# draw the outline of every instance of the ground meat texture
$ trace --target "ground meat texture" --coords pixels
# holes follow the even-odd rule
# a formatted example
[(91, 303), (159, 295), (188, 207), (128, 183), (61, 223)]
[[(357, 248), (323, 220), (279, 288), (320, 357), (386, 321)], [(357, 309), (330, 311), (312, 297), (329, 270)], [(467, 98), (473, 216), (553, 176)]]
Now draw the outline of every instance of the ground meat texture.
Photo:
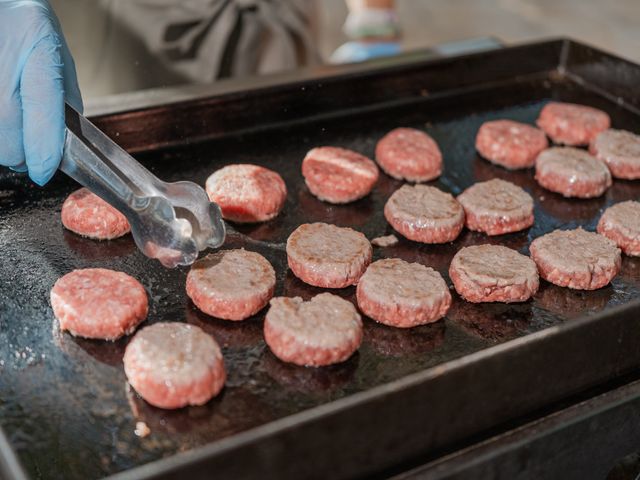
[(187, 294), (198, 308), (209, 315), (219, 318), (230, 320), (243, 320), (255, 314), (267, 305), (273, 295), (276, 281), (275, 272), (271, 264), (260, 254), (242, 249), (220, 251), (210, 254), (194, 263), (187, 277), (186, 286)]
[(391, 195), (384, 208), (385, 217), (392, 227), (405, 237), (411, 240), (424, 243), (445, 243), (455, 240), (464, 226), (464, 210), (458, 201), (450, 194), (433, 187), (422, 185), (404, 185)]
[(590, 198), (601, 196), (612, 184), (611, 175), (605, 164), (583, 150), (567, 147), (556, 147), (544, 151), (537, 157), (535, 178), (542, 187), (567, 197)]
[(546, 280), (556, 285), (581, 290), (593, 290), (606, 286), (620, 270), (621, 262), (621, 252), (614, 242), (605, 236), (579, 229), (573, 230), (557, 230), (536, 239), (530, 245), (531, 256), (536, 263), (541, 276)]
[(248, 164), (234, 164), (222, 168), (211, 175), (206, 182), (206, 191), (211, 201), (216, 203), (221, 209), (223, 218), (237, 223), (250, 223), (267, 221), (277, 216), (283, 207), (287, 196), (286, 186), (282, 178), (278, 173), (260, 166)]
[(382, 247), (386, 247), (393, 246), (397, 244), (399, 240), (395, 235), (391, 234), (385, 236), (377, 237), (371, 240), (371, 244), (375, 246)]
[(61, 331), (68, 331), (75, 336), (97, 339), (114, 340), (132, 332), (146, 317), (148, 310), (148, 299), (144, 287), (134, 278), (124, 273), (100, 268), (74, 270), (58, 279), (51, 290), (50, 297), (54, 314), (59, 321)]
[(465, 223), (468, 229), (487, 233), (489, 235), (499, 235), (522, 230), (527, 228), (534, 224), (533, 201), (531, 196), (520, 187), (504, 180), (494, 179), (489, 181), (477, 183), (465, 190), (457, 199), (463, 207), (465, 212)]
[(389, 326), (408, 328), (437, 321), (445, 315), (451, 304), (451, 297), (448, 287), (439, 273), (433, 269), (417, 263), (409, 263), (400, 259), (382, 259), (371, 264), (358, 283), (356, 295), (359, 309), (366, 315), (378, 322)]
[(358, 348), (362, 340), (363, 330), (361, 318), (352, 303), (330, 293), (322, 293), (305, 302), (299, 297), (292, 298), (280, 297), (273, 299), (264, 321), (264, 338), (272, 352), (283, 361), (299, 365), (318, 367), (342, 362), (348, 359)]
[(385, 172), (392, 177), (401, 180), (407, 180), (413, 182), (425, 182), (437, 178), (442, 173), (442, 154), (436, 142), (427, 134), (419, 130), (408, 128), (397, 128), (385, 135), (378, 143), (376, 147), (376, 161)]
[(640, 202), (636, 201), (625, 201), (609, 207), (602, 215), (597, 226), (597, 232), (615, 242), (620, 249), (626, 254), (632, 256), (640, 256)]
[(601, 132), (610, 127), (610, 118), (607, 113), (591, 107), (569, 103), (551, 102), (544, 106), (537, 120), (537, 124), (555, 143), (573, 146), (587, 145)]
[(222, 354), (219, 347), (213, 338), (196, 326), (180, 323), (157, 323), (139, 331), (128, 344), (124, 356), (124, 369), (128, 382), (142, 398), (153, 406), (166, 409), (175, 409), (190, 405), (203, 405), (220, 392), (224, 385), (226, 377)]
[(85, 188), (81, 188), (69, 195), (63, 204), (61, 214), (61, 219), (65, 228), (85, 237), (100, 240), (108, 240), (120, 237), (130, 232), (130, 226), (125, 216), (105, 201)]
[(481, 245), (462, 248), (457, 252), (452, 261), (449, 269), (449, 273), (458, 294), (466, 300), (473, 303), (488, 302), (499, 302), (510, 303), (527, 301), (539, 288), (539, 278), (535, 263), (530, 258), (504, 246), (492, 245)]
[(493, 163), (509, 169), (517, 169), (533, 167), (538, 154), (548, 147), (548, 141), (543, 131), (529, 125), (509, 120), (496, 120), (483, 123), (476, 136), (476, 148), (482, 157)]
[(335, 147), (317, 147), (308, 152), (302, 163), (302, 172), (307, 186), (313, 195), (326, 202), (338, 204), (348, 203), (359, 199), (369, 194), (377, 181), (379, 176), (378, 168), (372, 160), (356, 152), (347, 149)]
[(604, 161), (608, 167), (613, 177), (623, 179), (640, 179), (640, 136), (624, 130), (618, 130), (611, 129), (603, 131), (597, 135), (590, 145), (590, 152), (600, 160)]
[(301, 280), (311, 285), (326, 288), (341, 288), (356, 284), (372, 260), (372, 246), (366, 237), (361, 233), (351, 229), (323, 223), (302, 224), (288, 237), (286, 249), (289, 268)]

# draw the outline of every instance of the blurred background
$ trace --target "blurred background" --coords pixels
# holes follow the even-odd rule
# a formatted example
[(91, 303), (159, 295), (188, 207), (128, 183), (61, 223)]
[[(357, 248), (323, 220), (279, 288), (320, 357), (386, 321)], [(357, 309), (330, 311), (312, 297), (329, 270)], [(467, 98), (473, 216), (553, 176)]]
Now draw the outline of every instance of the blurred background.
[[(198, 75), (192, 65), (178, 65), (182, 61), (168, 58), (167, 39), (181, 42), (189, 33), (199, 15), (205, 17), (220, 1), (208, 0), (51, 0), (62, 24), (76, 62), (83, 95), (88, 103), (103, 96), (152, 88), (218, 81), (218, 76)], [(399, 35), (393, 39), (401, 52), (436, 47), (444, 43), (481, 37), (493, 37), (507, 44), (560, 36), (567, 36), (615, 53), (640, 63), (640, 1), (634, 0), (396, 0), (395, 5)], [(316, 66), (328, 61), (340, 46), (353, 39), (346, 35), (343, 28), (348, 12), (346, 0), (291, 0), (299, 10), (304, 10), (308, 22), (305, 27), (317, 56), (295, 65), (287, 64), (261, 68), (259, 72), (248, 69), (234, 72), (234, 78), (294, 69), (301, 65)], [(235, 34), (230, 26), (217, 43), (224, 43)], [(163, 17), (167, 12), (182, 19), (173, 24), (164, 21)], [(235, 10), (258, 2), (234, 0)], [(197, 32), (185, 40), (198, 43)], [(356, 61), (358, 55), (347, 56), (346, 61)], [(192, 47), (191, 43), (180, 47), (185, 51)], [(253, 52), (260, 45), (247, 48)]]

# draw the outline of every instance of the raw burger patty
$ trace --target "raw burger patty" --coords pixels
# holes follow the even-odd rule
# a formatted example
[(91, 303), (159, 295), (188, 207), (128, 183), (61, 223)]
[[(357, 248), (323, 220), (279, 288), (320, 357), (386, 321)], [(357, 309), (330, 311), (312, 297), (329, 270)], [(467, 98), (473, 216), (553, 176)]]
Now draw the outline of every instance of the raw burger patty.
[(601, 132), (610, 127), (610, 117), (603, 111), (587, 106), (569, 103), (550, 102), (542, 109), (536, 123), (555, 143), (576, 146), (587, 145)]
[(125, 216), (105, 201), (85, 188), (81, 188), (67, 197), (62, 206), (61, 217), (64, 227), (78, 234), (89, 238), (101, 240), (108, 240), (120, 237), (130, 232), (130, 226)]
[(548, 281), (559, 286), (583, 290), (595, 290), (608, 284), (621, 268), (621, 252), (614, 242), (605, 236), (579, 229), (573, 230), (557, 230), (536, 239), (530, 245), (531, 256), (536, 263), (541, 276)]
[(597, 228), (598, 233), (605, 236), (615, 242), (624, 253), (631, 256), (640, 256), (640, 202), (636, 201), (626, 201), (614, 205), (606, 209), (599, 221)]
[(328, 293), (322, 293), (305, 302), (299, 297), (292, 298), (278, 297), (273, 299), (264, 321), (264, 339), (274, 354), (283, 361), (304, 366), (323, 366), (345, 361), (357, 350), (362, 340), (363, 330), (361, 318), (353, 304), (335, 295)]
[(408, 128), (397, 128), (385, 135), (378, 143), (376, 147), (376, 160), (382, 169), (393, 178), (415, 182), (423, 182), (432, 180), (440, 176), (442, 169), (442, 154), (436, 142), (427, 134), (419, 130)]
[(585, 151), (579, 149), (567, 147), (555, 147), (544, 151), (537, 157), (535, 178), (542, 187), (561, 194), (566, 197), (591, 198), (601, 196), (612, 184), (611, 174), (604, 164)]
[(391, 195), (384, 208), (384, 216), (393, 228), (408, 239), (424, 243), (444, 243), (452, 241), (458, 236), (464, 225), (464, 210), (458, 201), (450, 194), (433, 187), (422, 185), (404, 185)]
[(194, 263), (187, 277), (186, 286), (187, 294), (198, 308), (209, 315), (228, 320), (242, 320), (253, 315), (265, 307), (273, 295), (276, 281), (275, 272), (269, 261), (257, 253), (240, 249), (234, 250), (225, 250), (210, 254)]
[(484, 232), (490, 235), (499, 235), (522, 230), (534, 224), (533, 201), (530, 195), (518, 186), (506, 181), (498, 179), (494, 179), (489, 181), (477, 183), (467, 189), (456, 198), (464, 208), (467, 228), (471, 230)]
[(388, 247), (396, 245), (399, 241), (395, 235), (391, 234), (389, 235), (377, 237), (371, 240), (371, 245), (379, 247)]
[(449, 273), (457, 292), (466, 300), (473, 303), (488, 302), (500, 302), (509, 303), (526, 301), (537, 292), (539, 285), (539, 278), (535, 263), (530, 258), (504, 246), (492, 245), (482, 245), (463, 248), (456, 253), (450, 265)]
[(599, 159), (605, 162), (614, 177), (622, 179), (640, 179), (640, 136), (627, 131), (610, 129), (598, 134), (592, 142), (590, 148), (591, 153)]
[(301, 280), (311, 285), (326, 288), (341, 288), (356, 284), (372, 260), (372, 246), (366, 237), (361, 233), (351, 229), (323, 223), (314, 223), (300, 225), (288, 238), (286, 248), (288, 264), (293, 273)]
[(61, 330), (68, 331), (75, 336), (98, 339), (113, 340), (130, 333), (145, 319), (148, 311), (148, 300), (144, 287), (135, 279), (125, 273), (99, 268), (74, 270), (57, 280), (50, 293), (51, 303), (55, 315), (59, 322)]
[(337, 204), (349, 203), (368, 195), (377, 181), (379, 176), (378, 168), (372, 160), (358, 153), (347, 149), (335, 147), (318, 147), (309, 151), (302, 162), (302, 172), (307, 186), (313, 195), (324, 201)]
[(223, 218), (234, 222), (243, 223), (263, 222), (276, 217), (281, 210), (285, 202), (287, 194), (286, 184), (278, 173), (260, 166), (248, 164), (235, 164), (224, 167), (214, 173), (206, 180), (206, 191), (211, 201), (216, 203), (221, 209)]
[(433, 269), (417, 263), (409, 263), (400, 259), (382, 259), (371, 264), (358, 283), (356, 295), (359, 309), (366, 315), (380, 323), (395, 327), (408, 328), (436, 321), (445, 315), (451, 303), (451, 297), (448, 287), (439, 273)]
[(538, 154), (548, 147), (548, 142), (545, 134), (541, 130), (526, 124), (509, 120), (486, 121), (480, 128), (476, 137), (476, 148), (482, 157), (496, 164), (509, 169), (516, 169), (533, 167)]
[(203, 405), (220, 392), (224, 385), (226, 377), (222, 354), (218, 345), (212, 337), (196, 326), (182, 323), (157, 323), (139, 331), (127, 345), (124, 356), (124, 368), (127, 379), (136, 392), (150, 404), (160, 408), (171, 409), (179, 408), (189, 405)]

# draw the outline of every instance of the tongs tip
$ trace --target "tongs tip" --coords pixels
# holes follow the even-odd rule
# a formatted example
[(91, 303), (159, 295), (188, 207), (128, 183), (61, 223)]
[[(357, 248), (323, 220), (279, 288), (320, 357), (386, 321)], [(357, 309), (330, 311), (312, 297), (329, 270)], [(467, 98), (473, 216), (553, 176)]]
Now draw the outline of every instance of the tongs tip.
[(204, 189), (195, 183), (187, 181), (168, 183), (157, 178), (80, 114), (67, 105), (66, 116), (67, 132), (61, 169), (80, 183), (122, 212), (128, 219), (135, 242), (146, 256), (157, 259), (167, 267), (193, 264), (200, 252), (208, 248), (218, 248), (224, 243), (226, 230), (219, 207), (210, 201)]

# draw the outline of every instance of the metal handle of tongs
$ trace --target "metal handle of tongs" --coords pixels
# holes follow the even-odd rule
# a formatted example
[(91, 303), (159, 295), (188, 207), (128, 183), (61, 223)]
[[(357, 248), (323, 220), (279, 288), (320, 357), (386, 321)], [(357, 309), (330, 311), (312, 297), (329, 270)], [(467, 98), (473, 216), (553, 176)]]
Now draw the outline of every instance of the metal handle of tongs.
[(160, 260), (165, 266), (190, 265), (195, 261), (199, 252), (207, 248), (216, 248), (224, 243), (225, 229), (218, 206), (210, 202), (204, 190), (194, 183), (185, 181), (170, 183), (161, 181), (73, 108), (66, 105), (66, 121), (67, 129), (61, 170), (112, 205), (126, 216), (130, 223), (135, 242), (145, 255)]

